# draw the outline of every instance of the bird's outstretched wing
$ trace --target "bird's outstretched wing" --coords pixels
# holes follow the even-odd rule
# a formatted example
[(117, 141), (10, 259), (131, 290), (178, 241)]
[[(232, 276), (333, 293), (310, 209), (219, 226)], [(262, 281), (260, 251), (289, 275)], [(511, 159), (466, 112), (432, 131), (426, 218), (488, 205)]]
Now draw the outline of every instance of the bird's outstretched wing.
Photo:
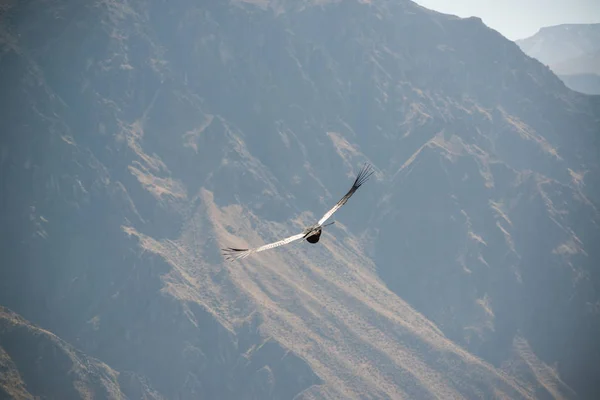
[(318, 222), (318, 225), (321, 225), (336, 212), (339, 208), (343, 206), (354, 193), (362, 184), (368, 180), (368, 179), (374, 172), (369, 164), (365, 164), (357, 176), (351, 188), (338, 202), (335, 206), (326, 213), (323, 216)]
[(256, 248), (250, 249), (244, 249), (230, 248), (222, 249), (224, 255), (228, 260), (232, 261), (245, 258), (252, 254), (284, 245), (303, 238), (305, 235), (304, 233), (300, 233), (289, 237), (279, 241), (261, 246)]

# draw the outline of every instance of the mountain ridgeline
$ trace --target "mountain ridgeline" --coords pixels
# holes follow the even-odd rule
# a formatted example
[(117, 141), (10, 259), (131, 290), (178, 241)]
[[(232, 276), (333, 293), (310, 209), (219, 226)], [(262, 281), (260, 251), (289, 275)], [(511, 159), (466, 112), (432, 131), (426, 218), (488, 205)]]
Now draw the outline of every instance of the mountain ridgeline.
[[(552, 71), (476, 18), (463, 19), (430, 11), (408, 1), (144, 1), (106, 0), (91, 2), (30, 0), (2, 2), (0, 21), (1, 117), (4, 127), (0, 143), (0, 306), (0, 393), (3, 397), (197, 399), (431, 399), (435, 398), (588, 399), (600, 393), (597, 366), (600, 361), (600, 248), (600, 99), (570, 91)], [(370, 162), (377, 172), (335, 215), (336, 224), (326, 228), (316, 246), (300, 241), (232, 263), (224, 261), (220, 248), (257, 246), (297, 233), (314, 222), (345, 193), (363, 162)]]
[(525, 53), (550, 67), (565, 83), (569, 87), (580, 92), (588, 94), (600, 94), (600, 23), (594, 24), (565, 24), (541, 28), (534, 36), (515, 41)]

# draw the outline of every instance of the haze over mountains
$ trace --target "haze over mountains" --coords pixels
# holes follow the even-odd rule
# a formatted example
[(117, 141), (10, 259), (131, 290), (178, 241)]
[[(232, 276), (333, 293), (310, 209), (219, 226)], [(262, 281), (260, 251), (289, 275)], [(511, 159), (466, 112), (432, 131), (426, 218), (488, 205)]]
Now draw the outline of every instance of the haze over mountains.
[[(408, 1), (273, 1), (87, 2), (34, 0), (2, 3), (0, 30), (1, 107), (0, 210), (0, 395), (4, 398), (325, 399), (427, 399), (431, 398), (590, 399), (600, 393), (597, 366), (600, 361), (599, 232), (600, 174), (599, 161), (600, 99), (569, 90), (549, 69), (476, 18), (463, 19), (430, 11)], [(302, 242), (265, 252), (236, 263), (224, 262), (219, 248), (260, 245), (297, 232), (318, 218), (347, 191), (362, 162), (370, 161), (378, 172), (335, 215), (336, 224), (325, 229), (318, 246)]]
[(525, 53), (547, 65), (571, 88), (580, 92), (590, 94), (600, 94), (600, 24), (566, 24), (543, 28), (536, 34), (528, 38), (516, 41)]

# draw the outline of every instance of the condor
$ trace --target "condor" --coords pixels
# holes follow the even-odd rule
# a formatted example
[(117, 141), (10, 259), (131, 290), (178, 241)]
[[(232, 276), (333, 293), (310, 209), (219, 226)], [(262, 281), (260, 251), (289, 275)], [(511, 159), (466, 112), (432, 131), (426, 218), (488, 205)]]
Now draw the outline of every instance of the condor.
[(250, 249), (227, 248), (223, 249), (223, 253), (226, 258), (231, 261), (245, 258), (252, 254), (284, 245), (301, 239), (305, 239), (310, 243), (314, 244), (319, 242), (323, 227), (333, 224), (334, 222), (323, 225), (340, 207), (342, 207), (361, 185), (365, 183), (374, 172), (369, 164), (365, 164), (358, 174), (350, 190), (316, 223), (304, 229), (303, 232), (289, 237), (276, 242), (264, 245), (256, 248)]

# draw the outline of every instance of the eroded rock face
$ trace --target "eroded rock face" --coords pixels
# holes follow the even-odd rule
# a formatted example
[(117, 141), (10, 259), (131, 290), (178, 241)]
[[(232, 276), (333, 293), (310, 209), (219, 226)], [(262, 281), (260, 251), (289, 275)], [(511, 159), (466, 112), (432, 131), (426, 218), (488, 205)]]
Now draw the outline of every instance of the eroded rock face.
[[(110, 399), (125, 398), (118, 381), (119, 374), (100, 361), (86, 356), (53, 334), (34, 325), (8, 309), (0, 306), (0, 355), (2, 375), (0, 382), (0, 392), (4, 398), (31, 399), (43, 397), (50, 398), (87, 398), (94, 397)], [(138, 391), (140, 398), (159, 399), (146, 385)]]
[[(474, 18), (461, 19), (434, 13), (406, 1), (308, 3), (264, 2), (96, 2), (9, 2), (2, 13), (0, 66), (2, 73), (0, 164), (1, 168), (0, 301), (42, 329), (4, 310), (4, 325), (53, 343), (52, 357), (36, 346), (0, 342), (2, 365), (10, 382), (1, 388), (14, 398), (42, 395), (77, 398), (90, 391), (104, 397), (257, 399), (322, 398), (487, 398), (588, 397), (599, 387), (592, 373), (600, 355), (593, 345), (600, 334), (598, 307), (599, 179), (598, 100), (569, 91), (549, 69), (523, 54), (519, 48)], [(258, 245), (299, 231), (316, 220), (344, 194), (363, 161), (370, 161), (378, 172), (335, 216), (337, 223), (325, 229), (318, 244), (289, 245), (234, 264), (222, 262), (220, 247)], [(40, 355), (63, 366), (54, 370), (58, 387), (31, 379), (31, 368), (50, 369), (32, 362)], [(69, 367), (91, 364), (70, 376)]]

